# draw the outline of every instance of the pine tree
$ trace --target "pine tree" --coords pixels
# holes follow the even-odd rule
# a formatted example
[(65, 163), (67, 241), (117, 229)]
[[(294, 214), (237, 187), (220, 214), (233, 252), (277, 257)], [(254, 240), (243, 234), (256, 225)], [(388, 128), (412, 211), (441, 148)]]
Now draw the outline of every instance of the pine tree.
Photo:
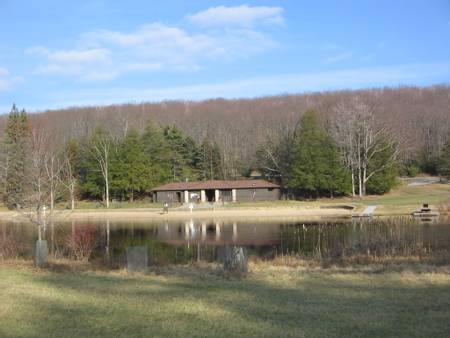
[(146, 155), (143, 144), (137, 130), (132, 130), (119, 145), (116, 154), (113, 158), (111, 164), (111, 185), (113, 190), (115, 189), (120, 193), (127, 196), (131, 203), (134, 199), (135, 195), (139, 194), (147, 190), (151, 185), (151, 169), (149, 157)]
[(199, 148), (199, 160), (197, 165), (199, 172), (199, 178), (202, 180), (210, 180), (219, 179), (223, 177), (221, 173), (221, 154), (219, 146), (215, 143), (212, 143), (207, 136), (203, 140), (203, 141)]
[(5, 187), (4, 202), (8, 208), (12, 209), (19, 207), (23, 203), (25, 195), (26, 177), (26, 161), (29, 144), (30, 128), (29, 126), (26, 112), (23, 110), (19, 112), (15, 104), (14, 104), (8, 117), (4, 138), (4, 142), (6, 153), (6, 172)]
[(169, 145), (170, 151), (170, 161), (172, 180), (175, 181), (183, 181), (187, 179), (196, 179), (195, 168), (196, 170), (196, 160), (198, 157), (198, 150), (194, 140), (189, 137), (184, 136), (181, 130), (180, 130), (174, 126), (169, 126), (165, 128), (164, 133), (165, 138)]
[(292, 166), (294, 154), (293, 149), (293, 133), (290, 133), (283, 137), (278, 142), (268, 141), (257, 149), (255, 156), (256, 161), (255, 165), (263, 174), (266, 178), (279, 184), (285, 187), (288, 185), (291, 180)]
[(115, 150), (115, 141), (108, 132), (100, 128), (96, 128), (88, 141), (84, 146), (83, 156), (79, 156), (83, 164), (80, 174), (82, 185), (82, 189), (85, 194), (90, 197), (101, 197), (104, 201), (107, 208), (109, 208), (111, 178), (110, 169), (112, 157)]
[(395, 150), (393, 146), (382, 140), (380, 147), (382, 151), (375, 153), (370, 162), (369, 163), (369, 171), (376, 173), (367, 181), (366, 188), (366, 192), (372, 194), (376, 194), (380, 195), (389, 192), (395, 185), (397, 181), (398, 173), (398, 168), (397, 163), (391, 160), (393, 154)]
[(171, 167), (172, 151), (164, 135), (164, 130), (157, 125), (150, 122), (147, 125), (141, 137), (141, 141), (144, 149), (145, 154), (149, 159), (149, 164), (151, 168), (151, 176), (149, 179), (149, 190), (157, 185), (170, 181), (171, 177)]
[(450, 140), (449, 140), (444, 147), (443, 151), (439, 159), (438, 168), (438, 173), (443, 177), (449, 180), (450, 180)]
[(291, 177), (289, 185), (292, 188), (303, 194), (316, 197), (322, 194), (327, 194), (331, 196), (338, 194), (341, 195), (347, 193), (349, 188), (348, 174), (341, 163), (339, 153), (335, 144), (331, 138), (321, 127), (318, 121), (317, 114), (313, 111), (308, 111), (303, 116), (300, 122), (300, 126), (295, 135), (293, 148), (294, 154)]

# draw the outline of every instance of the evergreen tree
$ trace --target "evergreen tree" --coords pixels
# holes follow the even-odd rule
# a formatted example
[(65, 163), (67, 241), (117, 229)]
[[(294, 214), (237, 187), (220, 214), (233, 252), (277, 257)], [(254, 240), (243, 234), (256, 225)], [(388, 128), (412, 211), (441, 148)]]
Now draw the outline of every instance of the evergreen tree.
[(88, 141), (84, 144), (83, 155), (79, 157), (82, 164), (80, 172), (81, 184), (82, 192), (89, 197), (102, 198), (107, 208), (109, 207), (111, 179), (110, 175), (112, 158), (114, 154), (116, 144), (110, 134), (101, 128), (96, 128)]
[(26, 180), (26, 160), (29, 143), (30, 129), (27, 118), (27, 113), (23, 110), (19, 112), (16, 106), (14, 104), (8, 117), (7, 122), (4, 139), (4, 143), (6, 152), (6, 174), (5, 185), (4, 202), (8, 208), (12, 209), (20, 206), (24, 199)]
[(398, 167), (396, 163), (391, 160), (393, 154), (395, 150), (393, 146), (382, 140), (381, 144), (380, 149), (384, 149), (379, 152), (374, 154), (374, 155), (369, 163), (369, 172), (376, 172), (367, 182), (366, 188), (366, 192), (372, 194), (378, 194), (380, 195), (389, 192), (395, 185), (397, 181), (398, 173)]
[[(87, 198), (102, 199), (104, 192), (104, 180), (100, 170), (99, 170), (97, 161), (92, 155), (92, 154), (86, 151), (81, 151), (76, 168), (78, 169), (77, 175), (79, 176), (80, 180), (80, 191), (83, 198)], [(84, 144), (83, 147), (85, 149), (90, 146), (88, 144)]]
[(325, 193), (332, 196), (336, 194), (342, 195), (347, 193), (349, 189), (349, 177), (347, 172), (341, 163), (339, 153), (335, 144), (331, 138), (321, 127), (318, 121), (317, 114), (313, 111), (308, 111), (303, 116), (300, 122), (300, 126), (296, 132), (294, 143), (294, 155), (290, 183), (290, 187), (301, 193), (311, 196), (318, 196)]
[(136, 194), (139, 194), (147, 190), (151, 185), (151, 169), (149, 157), (147, 155), (140, 137), (136, 130), (132, 130), (118, 146), (116, 154), (112, 157), (111, 164), (111, 185), (113, 192), (117, 193), (122, 197), (128, 197), (132, 203)]
[(444, 147), (443, 151), (440, 157), (438, 167), (438, 171), (439, 175), (440, 175), (449, 180), (450, 180), (450, 140), (449, 140)]
[(187, 179), (196, 179), (195, 171), (196, 163), (198, 156), (198, 150), (194, 141), (189, 137), (184, 136), (181, 130), (180, 130), (174, 126), (169, 126), (165, 128), (164, 133), (165, 138), (168, 143), (170, 150), (170, 162), (172, 181), (183, 181)]
[(171, 167), (172, 151), (164, 135), (164, 130), (157, 125), (152, 123), (148, 123), (141, 137), (141, 141), (144, 149), (145, 154), (149, 159), (149, 164), (151, 168), (151, 175), (148, 186), (150, 189), (157, 185), (170, 181), (171, 177)]
[(293, 144), (294, 140), (293, 134), (288, 134), (277, 143), (270, 140), (258, 148), (255, 155), (256, 161), (256, 166), (268, 180), (274, 181), (283, 186), (287, 186), (291, 180), (292, 169), (292, 165), (294, 158)]
[(199, 179), (204, 180), (209, 180), (220, 179), (224, 177), (221, 173), (221, 154), (219, 146), (215, 143), (212, 143), (209, 139), (207, 135), (203, 140), (203, 141), (199, 148), (199, 159), (197, 164), (199, 172)]

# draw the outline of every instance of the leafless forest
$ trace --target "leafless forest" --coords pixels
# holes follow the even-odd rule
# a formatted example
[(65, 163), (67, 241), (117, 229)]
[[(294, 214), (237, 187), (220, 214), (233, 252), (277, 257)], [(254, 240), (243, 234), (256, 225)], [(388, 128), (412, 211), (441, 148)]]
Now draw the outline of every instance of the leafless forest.
[[(222, 150), (224, 172), (226, 176), (234, 176), (253, 165), (256, 149), (270, 140), (275, 142), (287, 134), (293, 132), (302, 113), (310, 109), (318, 111), (326, 128), (332, 132), (334, 122), (341, 117), (339, 109), (356, 98), (373, 108), (375, 119), (387, 128), (398, 146), (400, 161), (418, 160), (426, 161), (437, 156), (450, 136), (450, 86), (407, 87), (345, 91), (273, 96), (249, 99), (228, 100), (224, 99), (212, 99), (199, 102), (185, 101), (167, 101), (156, 103), (127, 104), (89, 107), (73, 107), (65, 109), (44, 111), (29, 115), (33, 127), (45, 130), (56, 147), (64, 145), (70, 138), (81, 139), (89, 135), (96, 126), (101, 126), (111, 131), (119, 138), (132, 129), (142, 130), (149, 120), (165, 125), (175, 125), (199, 142), (206, 136), (218, 143)], [(6, 115), (0, 117), (0, 129), (3, 134), (6, 119)]]

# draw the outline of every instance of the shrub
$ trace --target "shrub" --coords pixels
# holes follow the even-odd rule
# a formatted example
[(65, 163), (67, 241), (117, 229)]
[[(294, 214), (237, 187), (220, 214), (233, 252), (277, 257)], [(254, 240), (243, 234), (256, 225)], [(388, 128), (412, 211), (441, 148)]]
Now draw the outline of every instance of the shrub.
[(97, 245), (97, 233), (96, 229), (91, 226), (76, 227), (73, 232), (67, 236), (66, 241), (67, 245), (71, 250), (72, 254), (77, 260), (86, 261), (90, 258), (94, 250)]

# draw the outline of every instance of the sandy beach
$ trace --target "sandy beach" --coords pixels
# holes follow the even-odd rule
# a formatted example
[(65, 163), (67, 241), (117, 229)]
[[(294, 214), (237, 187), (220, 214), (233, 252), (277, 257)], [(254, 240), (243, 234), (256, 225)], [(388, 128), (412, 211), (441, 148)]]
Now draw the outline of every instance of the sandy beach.
[[(169, 219), (193, 219), (216, 218), (238, 219), (249, 218), (263, 218), (261, 219), (274, 218), (280, 219), (287, 218), (302, 218), (339, 217), (351, 217), (352, 211), (338, 208), (326, 209), (315, 207), (278, 207), (276, 208), (246, 208), (207, 210), (199, 210), (191, 212), (185, 211), (172, 210), (167, 214), (163, 214), (161, 210), (157, 209), (115, 209), (107, 210), (83, 209), (72, 211), (59, 211), (55, 212), (55, 219), (105, 219), (107, 218), (121, 220), (130, 219), (146, 219), (150, 220)], [(14, 211), (2, 211), (0, 214), (0, 219), (8, 220), (24, 218), (26, 216)]]

